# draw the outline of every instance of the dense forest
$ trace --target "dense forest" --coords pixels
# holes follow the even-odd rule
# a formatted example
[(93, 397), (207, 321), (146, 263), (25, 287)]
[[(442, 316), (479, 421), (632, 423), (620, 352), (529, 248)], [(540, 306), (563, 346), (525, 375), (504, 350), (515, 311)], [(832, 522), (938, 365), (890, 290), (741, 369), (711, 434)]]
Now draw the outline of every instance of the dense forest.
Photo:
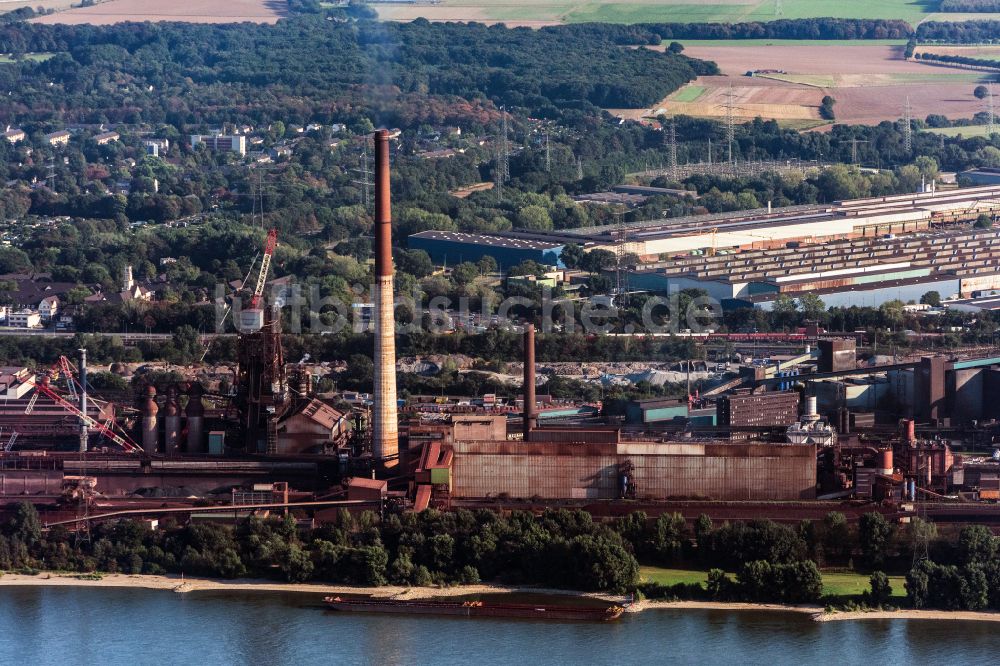
[(991, 13), (1000, 12), (1000, 0), (941, 0), (939, 11), (944, 12), (967, 13)]
[(568, 33), (582, 39), (597, 41), (609, 41), (619, 44), (659, 44), (664, 40), (701, 39), (726, 40), (757, 39), (805, 39), (828, 40), (875, 39), (905, 39), (914, 32), (907, 22), (899, 20), (820, 18), (803, 19), (781, 19), (763, 22), (723, 23), (648, 23), (627, 25), (596, 23), (586, 23), (544, 28), (540, 31), (547, 33)]
[(992, 20), (971, 20), (969, 21), (941, 22), (923, 22), (917, 28), (915, 32), (918, 42), (969, 43), (989, 43), (1000, 38), (1000, 21)]
[(457, 98), (468, 100), (467, 114), (485, 117), (474, 101), (487, 98), (498, 105), (522, 107), (537, 116), (558, 116), (560, 109), (581, 106), (639, 107), (653, 104), (697, 75), (716, 72), (714, 65), (676, 54), (614, 47), (607, 39), (579, 39), (568, 31), (542, 32), (496, 26), (430, 23), (421, 19), (410, 23), (382, 23), (375, 21), (327, 21), (318, 15), (301, 15), (280, 21), (277, 25), (152, 23), (111, 26), (15, 24), (0, 28), (0, 52), (56, 54), (43, 62), (26, 61), (0, 71), (0, 86), (18, 88), (19, 94), (0, 103), (0, 113), (15, 121), (45, 120), (168, 123), (178, 127), (223, 121), (256, 123), (285, 115), (285, 122), (330, 121), (362, 116), (377, 124), (406, 125), (432, 118), (437, 122), (456, 117)]

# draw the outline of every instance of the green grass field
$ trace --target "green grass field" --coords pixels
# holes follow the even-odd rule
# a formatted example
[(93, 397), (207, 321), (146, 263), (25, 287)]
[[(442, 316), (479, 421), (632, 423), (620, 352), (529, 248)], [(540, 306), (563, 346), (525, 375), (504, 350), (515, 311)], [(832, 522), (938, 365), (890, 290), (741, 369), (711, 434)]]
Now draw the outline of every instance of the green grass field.
[(706, 90), (704, 86), (688, 85), (676, 93), (672, 99), (672, 101), (681, 102), (694, 102), (704, 94)]
[[(29, 60), (39, 62), (45, 61), (52, 58), (57, 54), (54, 53), (34, 53), (30, 54), (26, 54), (24, 57), (25, 60)], [(13, 63), (16, 61), (9, 55), (3, 54), (5, 55), (0, 55), (0, 63)]]
[(937, 20), (955, 20), (1000, 18), (1000, 14), (943, 14), (933, 12), (938, 3), (921, 0), (781, 0), (781, 12), (777, 11), (777, 0), (690, 0), (676, 4), (645, 0), (442, 0), (439, 4), (422, 8), (377, 5), (376, 9), (389, 18), (398, 17), (402, 11), (408, 19), (420, 14), (436, 20), (579, 22), (639, 23), (646, 22), (737, 22), (824, 17), (902, 19), (914, 24), (932, 17)]
[(948, 137), (956, 137), (960, 135), (966, 138), (983, 137), (987, 136), (987, 125), (971, 125), (973, 126), (941, 128), (931, 128), (924, 131)]
[[(822, 574), (824, 595), (837, 596), (858, 596), (869, 589), (869, 575), (850, 572), (838, 572), (824, 571)], [(643, 566), (639, 568), (642, 582), (652, 582), (667, 586), (679, 583), (705, 583), (707, 579), (707, 571), (689, 570), (656, 567), (650, 566)], [(892, 589), (892, 597), (900, 600), (906, 596), (904, 584), (905, 580), (903, 576), (889, 576)]]

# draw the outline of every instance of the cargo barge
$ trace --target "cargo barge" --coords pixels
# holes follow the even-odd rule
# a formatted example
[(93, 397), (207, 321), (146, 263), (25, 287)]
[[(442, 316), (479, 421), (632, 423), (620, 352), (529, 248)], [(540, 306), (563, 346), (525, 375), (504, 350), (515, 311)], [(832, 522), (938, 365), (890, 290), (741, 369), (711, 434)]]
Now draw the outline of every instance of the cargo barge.
[(391, 599), (343, 599), (339, 597), (325, 597), (324, 601), (332, 610), (343, 611), (412, 614), (449, 615), (471, 617), (498, 617), (578, 621), (612, 621), (618, 619), (625, 610), (623, 606), (615, 604), (605, 607), (574, 607), (543, 604), (499, 603), (478, 601), (395, 600)]

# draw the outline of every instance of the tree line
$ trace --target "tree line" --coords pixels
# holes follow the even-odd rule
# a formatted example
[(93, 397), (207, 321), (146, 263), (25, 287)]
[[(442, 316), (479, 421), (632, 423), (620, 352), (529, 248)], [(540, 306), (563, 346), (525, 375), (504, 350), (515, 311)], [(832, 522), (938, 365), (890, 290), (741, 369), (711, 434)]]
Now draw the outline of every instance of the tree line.
[(85, 572), (144, 574), (178, 573), (225, 578), (252, 577), (376, 586), (389, 584), (430, 586), (486, 581), (553, 586), (568, 589), (623, 592), (636, 586), (639, 568), (629, 546), (617, 532), (580, 511), (548, 510), (539, 515), (517, 511), (504, 515), (489, 510), (390, 514), (340, 512), (337, 523), (310, 530), (299, 529), (293, 517), (247, 518), (233, 527), (214, 523), (168, 524), (154, 531), (136, 520), (95, 525), (89, 542), (78, 540), (64, 529), (55, 528), (43, 533), (37, 512), (31, 503), (22, 503), (0, 531), (0, 570), (57, 570)]
[(1000, 61), (965, 56), (944, 54), (937, 54), (924, 51), (914, 54), (914, 59), (975, 67), (981, 69), (987, 69), (995, 71), (1000, 71)]
[(890, 19), (806, 18), (802, 19), (781, 19), (763, 22), (719, 23), (646, 23), (626, 25), (599, 23), (588, 23), (542, 28), (540, 32), (567, 32), (581, 39), (608, 41), (623, 45), (641, 44), (658, 45), (665, 40), (702, 39), (725, 40), (764, 39), (805, 39), (828, 40), (883, 39), (905, 39), (913, 33), (912, 27), (906, 21)]
[(1000, 0), (941, 0), (939, 7), (939, 11), (944, 12), (969, 13), (987, 13), (1000, 12)]
[(973, 20), (971, 21), (959, 21), (923, 22), (916, 29), (915, 34), (918, 42), (969, 43), (990, 43), (1000, 38), (1000, 21), (994, 20)]

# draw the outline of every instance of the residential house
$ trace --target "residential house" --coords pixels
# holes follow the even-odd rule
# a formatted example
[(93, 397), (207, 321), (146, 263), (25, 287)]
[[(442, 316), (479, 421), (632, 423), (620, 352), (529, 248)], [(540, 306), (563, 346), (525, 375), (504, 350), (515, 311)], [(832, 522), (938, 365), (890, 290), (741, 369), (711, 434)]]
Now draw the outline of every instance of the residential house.
[(8, 326), (14, 328), (33, 329), (42, 327), (41, 315), (36, 310), (24, 309), (8, 313), (7, 322)]
[(231, 152), (236, 153), (242, 156), (246, 155), (246, 135), (228, 135), (218, 134), (216, 135), (191, 135), (190, 140), (192, 148), (196, 148), (200, 145), (206, 145), (209, 150), (216, 152)]
[(16, 129), (8, 126), (4, 134), (4, 138), (11, 143), (14, 144), (24, 140), (26, 136), (25, 132), (20, 129)]
[(170, 142), (169, 139), (163, 138), (155, 138), (153, 139), (149, 139), (144, 142), (146, 153), (147, 155), (158, 156), (163, 152), (169, 151)]
[(117, 142), (120, 138), (119, 132), (109, 131), (98, 134), (93, 137), (98, 145), (105, 145), (112, 142)]
[(75, 329), (75, 323), (74, 319), (76, 312), (76, 307), (70, 306), (61, 310), (55, 320), (55, 329), (59, 331), (71, 331)]
[(56, 282), (48, 281), (48, 274), (40, 274), (35, 276), (0, 277), (0, 278), (13, 283), (14, 288), (9, 291), (8, 296), (16, 308), (22, 309), (28, 308), (32, 309), (39, 308), (42, 301), (51, 297), (64, 297), (67, 292), (79, 286), (76, 282)]
[(42, 322), (49, 322), (58, 314), (60, 303), (59, 297), (55, 295), (50, 295), (41, 300), (38, 307), (38, 311)]
[(60, 145), (67, 145), (71, 134), (67, 130), (62, 130), (46, 134), (45, 137), (49, 144), (53, 146)]

